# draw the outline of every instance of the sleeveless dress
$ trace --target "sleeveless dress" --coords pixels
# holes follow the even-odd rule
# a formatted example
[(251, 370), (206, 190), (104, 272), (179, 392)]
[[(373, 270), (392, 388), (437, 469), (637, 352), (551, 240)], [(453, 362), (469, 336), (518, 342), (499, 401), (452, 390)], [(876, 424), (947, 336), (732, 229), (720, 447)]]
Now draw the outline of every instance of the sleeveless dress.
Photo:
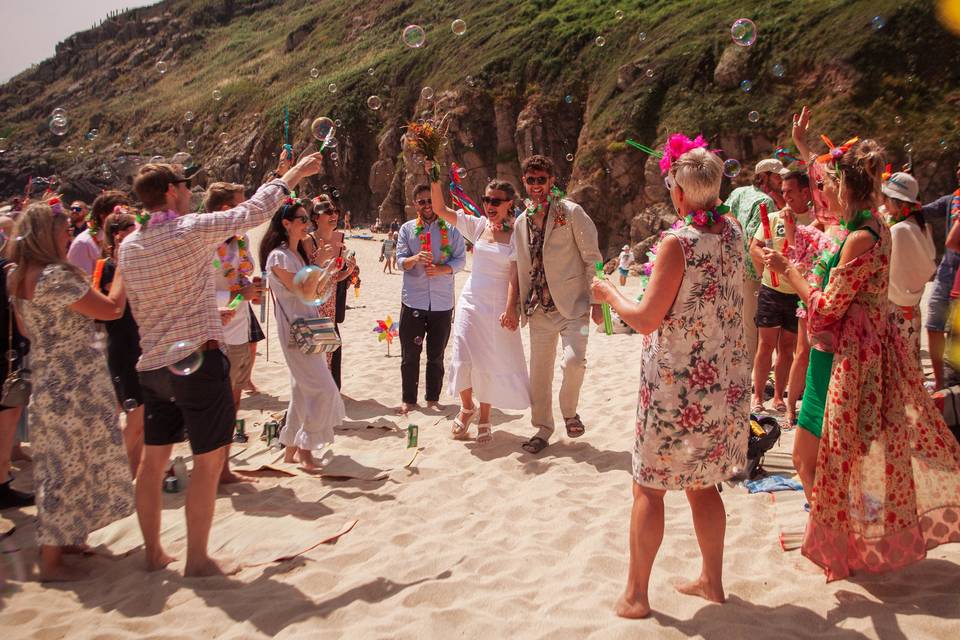
[(463, 389), (472, 388), (475, 401), (490, 404), (500, 409), (521, 410), (529, 407), (529, 380), (520, 332), (508, 330), (500, 326), (499, 317), (505, 309), (512, 257), (512, 245), (480, 240), (487, 225), (487, 218), (468, 216), (458, 210), (456, 227), (468, 241), (474, 244), (474, 256), (471, 274), (462, 291), (456, 306), (450, 376), (448, 380), (447, 393), (456, 397)]
[(132, 479), (120, 431), (116, 402), (102, 341), (95, 332), (94, 321), (68, 308), (86, 294), (91, 286), (72, 267), (52, 263), (44, 268), (37, 281), (32, 300), (17, 299), (17, 309), (32, 340), (31, 360), (33, 383), (30, 405), (31, 435), (38, 514), (38, 544), (59, 546), (83, 544), (90, 533), (132, 513), (134, 508)]
[(308, 450), (316, 450), (334, 441), (334, 427), (340, 425), (345, 417), (345, 408), (339, 391), (333, 379), (324, 354), (304, 354), (294, 345), (289, 345), (290, 323), (299, 318), (308, 317), (318, 317), (318, 309), (304, 303), (293, 293), (289, 291), (273, 273), (273, 266), (295, 274), (306, 266), (301, 256), (285, 246), (272, 250), (267, 259), (266, 268), (269, 286), (275, 301), (274, 310), (278, 336), (290, 374), (291, 399), (287, 411), (286, 423), (280, 434), (280, 441), (283, 445)]
[(925, 557), (927, 550), (948, 542), (960, 542), (960, 444), (953, 438), (923, 385), (923, 374), (888, 313), (889, 258), (891, 242), (889, 230), (880, 222), (879, 240), (867, 252), (846, 264), (834, 266), (825, 289), (812, 292), (808, 313), (811, 333), (829, 332), (834, 336), (833, 365), (828, 388), (809, 519), (801, 553), (824, 569), (828, 580), (842, 579), (856, 571), (879, 572), (894, 570)]
[(683, 280), (672, 307), (657, 330), (644, 337), (633, 462), (633, 479), (641, 486), (665, 490), (698, 489), (712, 486), (739, 473), (745, 467), (748, 436), (750, 375), (742, 322), (744, 263), (741, 232), (726, 216), (721, 234), (706, 233), (690, 225), (665, 233), (676, 237), (682, 245), (685, 262)]

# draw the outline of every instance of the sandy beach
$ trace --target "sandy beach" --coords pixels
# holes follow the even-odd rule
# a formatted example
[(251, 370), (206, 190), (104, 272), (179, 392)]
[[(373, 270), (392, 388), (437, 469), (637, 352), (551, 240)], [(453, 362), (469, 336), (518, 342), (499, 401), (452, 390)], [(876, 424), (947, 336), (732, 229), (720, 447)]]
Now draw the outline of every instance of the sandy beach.
[[(651, 577), (651, 619), (623, 621), (611, 613), (627, 573), (627, 531), (631, 502), (630, 472), (639, 367), (639, 336), (591, 334), (580, 411), (588, 433), (574, 442), (561, 437), (538, 457), (522, 452), (519, 444), (531, 434), (528, 412), (493, 413), (494, 440), (486, 446), (454, 441), (448, 435), (457, 400), (445, 396), (445, 410), (395, 415), (400, 400), (399, 339), (388, 356), (372, 329), (380, 318), (399, 319), (401, 275), (382, 274), (377, 240), (349, 240), (364, 273), (359, 298), (350, 293), (344, 333), (343, 390), (348, 419), (339, 430), (323, 473), (311, 475), (283, 462), (258, 439), (261, 423), (287, 406), (289, 382), (274, 324), (270, 322), (269, 362), (262, 342), (253, 378), (261, 393), (243, 398), (240, 416), (246, 420), (251, 442), (233, 448), (233, 467), (239, 471), (260, 470), (257, 484), (229, 485), (218, 497), (210, 547), (214, 556), (230, 556), (245, 567), (231, 578), (186, 579), (182, 576), (185, 539), (184, 494), (164, 494), (163, 541), (180, 559), (164, 572), (144, 573), (140, 531), (133, 515), (98, 532), (89, 540), (97, 555), (78, 561), (92, 568), (93, 578), (76, 584), (44, 586), (28, 577), (35, 554), (34, 508), (2, 513), (18, 527), (2, 544), (0, 561), (9, 581), (0, 595), (0, 634), (4, 638), (194, 638), (201, 637), (486, 638), (951, 638), (960, 635), (960, 544), (938, 548), (924, 561), (892, 574), (830, 583), (789, 541), (804, 517), (797, 495), (748, 494), (744, 488), (723, 488), (728, 520), (724, 569), (728, 603), (722, 606), (675, 593), (673, 582), (698, 575), (700, 559), (687, 502), (679, 492), (667, 496), (666, 535)], [(765, 461), (767, 470), (789, 474), (793, 433), (786, 433)], [(405, 427), (419, 425), (419, 450), (407, 448)], [(18, 463), (17, 487), (30, 487), (30, 467)], [(635, 293), (639, 282), (632, 277), (626, 289)], [(457, 276), (458, 290), (466, 280), (466, 273)]]

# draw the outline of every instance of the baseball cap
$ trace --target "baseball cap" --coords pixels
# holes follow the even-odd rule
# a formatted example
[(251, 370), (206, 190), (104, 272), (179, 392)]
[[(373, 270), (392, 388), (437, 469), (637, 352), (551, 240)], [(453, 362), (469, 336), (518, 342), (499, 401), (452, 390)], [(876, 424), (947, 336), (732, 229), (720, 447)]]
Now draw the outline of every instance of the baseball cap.
[(917, 199), (919, 190), (919, 186), (915, 178), (908, 173), (898, 172), (891, 175), (882, 185), (882, 193), (887, 196), (894, 199), (910, 203), (918, 203)]
[(629, 249), (629, 245), (625, 245), (622, 247), (622, 251), (628, 251)]
[(769, 158), (759, 161), (754, 170), (756, 174), (767, 172), (778, 173), (776, 174), (783, 175), (788, 172), (780, 160)]

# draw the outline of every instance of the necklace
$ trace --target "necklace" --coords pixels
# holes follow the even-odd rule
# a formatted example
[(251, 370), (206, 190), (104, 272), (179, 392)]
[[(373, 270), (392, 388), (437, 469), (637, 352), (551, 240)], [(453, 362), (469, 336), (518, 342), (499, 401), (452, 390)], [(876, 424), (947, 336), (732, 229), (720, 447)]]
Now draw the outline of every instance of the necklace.
[[(222, 243), (217, 249), (218, 258), (214, 259), (214, 268), (222, 268), (224, 276), (230, 283), (230, 293), (236, 295), (249, 281), (249, 276), (253, 271), (253, 263), (245, 239), (241, 236), (235, 236)], [(238, 267), (234, 268), (233, 264), (227, 260), (227, 253), (228, 245), (235, 240), (238, 248)]]
[(714, 209), (708, 210), (699, 210), (691, 212), (684, 218), (687, 225), (691, 225), (704, 227), (711, 226), (719, 222), (723, 215), (729, 212), (730, 208), (725, 205), (717, 205)]
[[(449, 226), (441, 219), (437, 217), (436, 221), (441, 233), (441, 246), (440, 251), (441, 255), (440, 264), (446, 263), (452, 257), (452, 250), (449, 243)], [(424, 222), (418, 214), (414, 231), (420, 242), (422, 250), (430, 250), (430, 239), (429, 232), (424, 231), (425, 227)]]
[(142, 227), (146, 227), (151, 221), (155, 224), (161, 224), (179, 217), (177, 212), (170, 210), (165, 211), (149, 212), (144, 210), (134, 217)]
[(869, 209), (865, 209), (857, 212), (847, 221), (841, 221), (841, 226), (850, 233), (859, 229), (863, 223), (869, 220), (873, 217), (873, 212)]

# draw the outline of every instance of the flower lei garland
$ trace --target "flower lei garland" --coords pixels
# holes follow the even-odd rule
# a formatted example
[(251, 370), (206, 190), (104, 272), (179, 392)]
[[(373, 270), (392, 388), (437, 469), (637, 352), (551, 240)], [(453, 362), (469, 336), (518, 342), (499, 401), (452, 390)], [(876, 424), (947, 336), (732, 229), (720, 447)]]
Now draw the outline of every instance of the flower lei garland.
[(849, 234), (859, 229), (863, 223), (871, 219), (875, 215), (871, 209), (865, 209), (855, 213), (850, 220), (846, 221), (841, 220), (840, 224)]
[[(449, 226), (441, 219), (437, 217), (437, 223), (441, 233), (441, 246), (440, 250), (441, 256), (440, 264), (444, 264), (449, 261), (452, 256), (452, 249), (449, 242)], [(418, 214), (414, 231), (421, 244), (421, 249), (428, 244), (427, 235), (424, 231), (424, 224), (422, 219)]]
[(727, 206), (721, 204), (710, 210), (698, 210), (688, 213), (684, 220), (687, 225), (692, 225), (704, 227), (711, 226), (719, 222), (723, 215), (727, 214), (731, 209)]
[[(555, 211), (554, 225), (561, 227), (565, 226), (567, 222), (565, 212), (559, 204), (561, 200), (565, 197), (565, 192), (555, 185), (551, 189), (546, 202), (548, 209), (552, 207)], [(523, 213), (531, 218), (544, 208), (543, 202), (534, 203), (531, 199), (525, 199), (524, 203), (526, 207)]]
[(898, 211), (888, 212), (888, 217), (887, 222), (888, 226), (892, 226), (908, 218), (912, 214), (920, 209), (920, 205), (913, 203), (904, 203)]
[[(237, 235), (222, 243), (217, 249), (218, 258), (213, 260), (215, 268), (222, 268), (225, 279), (231, 280), (230, 291), (235, 296), (249, 281), (249, 275), (253, 272), (254, 266), (248, 248), (247, 243), (243, 236)], [(227, 248), (229, 243), (235, 239), (238, 247), (239, 266), (235, 269), (231, 263), (227, 261)]]
[[(134, 216), (137, 222), (142, 228), (146, 228), (150, 222), (157, 224), (161, 224), (177, 218), (181, 215), (175, 211), (170, 210), (154, 212), (150, 212), (143, 210)], [(92, 231), (90, 235), (94, 235)]]

